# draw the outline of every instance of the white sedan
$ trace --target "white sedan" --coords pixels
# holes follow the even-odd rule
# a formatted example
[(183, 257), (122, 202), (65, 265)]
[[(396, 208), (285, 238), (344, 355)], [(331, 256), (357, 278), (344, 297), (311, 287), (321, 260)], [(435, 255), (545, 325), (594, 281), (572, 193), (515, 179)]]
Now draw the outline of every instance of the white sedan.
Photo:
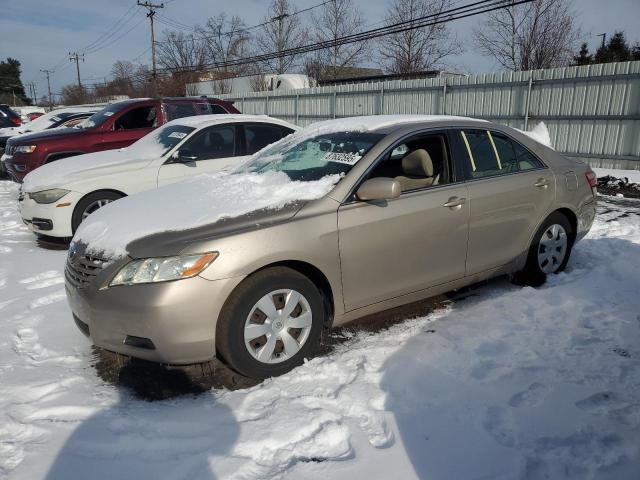
[(299, 129), (290, 123), (265, 116), (235, 115), (209, 115), (181, 118), (170, 122), (126, 148), (71, 157), (42, 166), (27, 175), (22, 186), (19, 199), (20, 211), (24, 222), (39, 236), (64, 238), (72, 236), (83, 219), (104, 205), (125, 196), (181, 180), (198, 174), (216, 172), (240, 163), (257, 151)]

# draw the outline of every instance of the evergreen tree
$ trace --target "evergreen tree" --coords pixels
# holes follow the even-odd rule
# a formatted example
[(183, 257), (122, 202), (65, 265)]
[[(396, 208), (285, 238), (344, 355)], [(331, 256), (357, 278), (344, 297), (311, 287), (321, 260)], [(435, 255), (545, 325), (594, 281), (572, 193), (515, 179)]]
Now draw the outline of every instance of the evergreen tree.
[(604, 47), (600, 47), (596, 52), (594, 59), (594, 63), (604, 63), (628, 61), (632, 59), (632, 55), (631, 50), (622, 31), (618, 31), (613, 35)]
[(21, 73), (20, 64), (18, 60), (11, 58), (7, 58), (7, 61), (0, 61), (0, 102), (9, 103), (13, 103), (15, 97), (16, 105), (30, 105), (31, 101), (25, 93), (25, 90), (20, 77)]
[(593, 63), (593, 55), (589, 53), (588, 47), (586, 42), (581, 44), (581, 48), (578, 55), (574, 56), (574, 65), (578, 66), (583, 65), (587, 65)]

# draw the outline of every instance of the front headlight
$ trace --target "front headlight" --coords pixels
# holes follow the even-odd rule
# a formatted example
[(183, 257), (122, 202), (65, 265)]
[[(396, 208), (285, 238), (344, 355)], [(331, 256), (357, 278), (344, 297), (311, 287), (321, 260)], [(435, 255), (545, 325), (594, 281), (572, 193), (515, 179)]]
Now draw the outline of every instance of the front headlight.
[(210, 253), (169, 257), (153, 258), (134, 260), (122, 267), (110, 283), (110, 286), (139, 284), (146, 283), (153, 283), (188, 278), (192, 277), (198, 274), (202, 271), (218, 257), (218, 252), (210, 252)]
[(31, 145), (27, 146), (28, 145), (21, 145), (23, 146), (19, 146), (15, 147), (15, 153), (31, 153), (35, 151), (36, 147), (35, 145)]
[(37, 203), (42, 204), (49, 204), (55, 202), (60, 199), (68, 193), (69, 193), (69, 190), (61, 189), (50, 189), (41, 191), (29, 193), (29, 197)]

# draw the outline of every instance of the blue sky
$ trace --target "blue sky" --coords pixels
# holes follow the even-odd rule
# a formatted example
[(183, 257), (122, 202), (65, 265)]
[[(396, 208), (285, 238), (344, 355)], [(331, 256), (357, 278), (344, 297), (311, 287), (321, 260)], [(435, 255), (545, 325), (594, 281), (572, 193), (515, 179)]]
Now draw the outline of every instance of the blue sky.
[[(68, 52), (84, 49), (94, 43), (120, 19), (124, 18), (118, 33), (104, 42), (97, 42), (85, 55), (85, 60), (80, 66), (82, 80), (87, 83), (100, 81), (109, 76), (111, 65), (117, 60), (134, 60), (150, 64), (150, 51), (149, 24), (143, 8), (134, 6), (136, 0), (0, 0), (0, 33), (0, 58), (15, 57), (21, 61), (23, 70), (23, 82), (35, 81), (38, 95), (46, 94), (46, 81), (40, 69), (55, 69), (52, 79), (52, 91), (59, 92), (62, 86), (76, 81), (75, 65), (68, 60)], [(640, 0), (572, 0), (582, 32), (582, 37), (594, 50), (600, 41), (596, 34), (624, 30), (629, 40), (640, 41)], [(266, 12), (270, 0), (235, 0), (231, 3), (212, 0), (165, 0), (166, 7), (157, 13), (187, 25), (203, 23), (206, 18), (222, 12), (240, 15), (248, 25), (259, 24)], [(471, 32), (480, 20), (475, 17), (454, 22), (450, 26), (464, 46), (464, 53), (449, 60), (451, 68), (471, 73), (481, 73), (500, 70), (492, 59), (483, 57), (476, 51)], [(354, 0), (364, 14), (367, 24), (379, 22), (391, 0)], [(321, 0), (291, 0), (298, 10), (317, 4)], [(157, 23), (160, 36), (166, 27)], [(454, 4), (469, 3), (458, 0)]]

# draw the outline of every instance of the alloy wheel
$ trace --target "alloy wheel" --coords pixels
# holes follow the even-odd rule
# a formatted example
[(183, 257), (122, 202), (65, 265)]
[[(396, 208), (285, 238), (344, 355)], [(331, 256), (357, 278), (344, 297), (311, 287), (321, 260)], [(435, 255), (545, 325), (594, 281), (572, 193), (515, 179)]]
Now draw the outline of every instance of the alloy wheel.
[(85, 209), (82, 214), (82, 220), (84, 221), (89, 215), (93, 213), (107, 204), (112, 202), (114, 200), (108, 199), (101, 199), (93, 202), (88, 205)]

